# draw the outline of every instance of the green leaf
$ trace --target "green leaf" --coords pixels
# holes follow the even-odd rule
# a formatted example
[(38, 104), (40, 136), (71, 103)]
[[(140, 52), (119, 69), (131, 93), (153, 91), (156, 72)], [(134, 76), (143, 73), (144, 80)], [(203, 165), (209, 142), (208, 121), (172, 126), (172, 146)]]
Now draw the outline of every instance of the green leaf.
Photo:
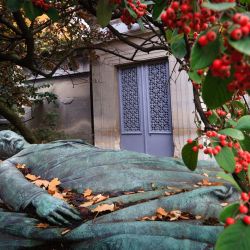
[(6, 5), (8, 9), (9, 9), (13, 12), (17, 11), (18, 10), (22, 7), (23, 1), (19, 0), (6, 0)]
[(223, 11), (228, 9), (233, 8), (236, 6), (236, 3), (218, 3), (204, 2), (202, 5), (202, 7), (210, 9), (216, 11)]
[(239, 119), (235, 128), (238, 129), (242, 131), (250, 132), (250, 115), (245, 115), (247, 116), (244, 116)]
[(235, 163), (234, 155), (231, 148), (226, 147), (222, 147), (221, 151), (216, 155), (214, 156), (216, 160), (216, 161), (219, 165), (222, 168), (226, 171), (230, 173), (233, 173), (235, 169)]
[(220, 122), (220, 118), (218, 116), (214, 111), (211, 116), (208, 117), (208, 119), (211, 125), (212, 124), (217, 124), (215, 123)]
[[(205, 68), (212, 64), (212, 63), (218, 56), (220, 51), (221, 43), (220, 35), (217, 32), (217, 39), (214, 41), (209, 43), (205, 46), (203, 46), (203, 47), (198, 44), (198, 39), (197, 39), (192, 48), (191, 53), (191, 68), (194, 70)], [(203, 32), (202, 32), (199, 37), (207, 33), (205, 32), (207, 31)]]
[(223, 209), (219, 216), (220, 221), (224, 223), (225, 223), (225, 220), (229, 217), (235, 217), (239, 212), (239, 205), (241, 204), (237, 203), (232, 203), (234, 204), (231, 204)]
[(25, 1), (23, 5), (26, 16), (31, 20), (33, 20), (37, 17), (43, 14), (43, 11), (39, 8), (37, 8), (37, 7), (33, 5), (31, 1)]
[(153, 12), (152, 16), (154, 20), (157, 20), (160, 16), (163, 10), (166, 8), (167, 4), (168, 1), (166, 0), (156, 0), (155, 3), (155, 4), (153, 8)]
[(171, 50), (173, 54), (175, 57), (180, 59), (184, 57), (187, 53), (185, 40), (183, 36), (181, 39), (174, 40), (171, 44)]
[(206, 77), (204, 83), (202, 87), (202, 97), (205, 103), (208, 107), (208, 108), (213, 109), (217, 108), (221, 106), (232, 97), (233, 93), (228, 91), (227, 89), (227, 85), (232, 81), (231, 77), (226, 79), (222, 79), (217, 77), (213, 77), (210, 72), (209, 72)]
[(230, 39), (228, 39), (229, 44), (234, 48), (240, 52), (246, 55), (250, 56), (250, 45), (249, 47), (250, 41), (250, 37), (248, 37), (250, 36), (246, 37), (237, 41)]
[(232, 128), (227, 128), (222, 130), (221, 130), (217, 133), (222, 134), (223, 134), (231, 137), (238, 140), (244, 140), (244, 135), (240, 130)]
[(198, 160), (198, 152), (195, 152), (191, 149), (195, 146), (197, 146), (197, 141), (193, 141), (191, 144), (187, 143), (182, 149), (182, 158), (184, 163), (190, 170), (194, 171), (196, 169)]
[(240, 141), (239, 142), (243, 150), (250, 152), (250, 136), (248, 134), (244, 133), (244, 135), (245, 139)]
[(99, 0), (97, 6), (97, 20), (99, 24), (103, 27), (107, 26), (111, 19), (112, 15), (113, 8), (112, 7), (110, 4), (109, 0)]
[(59, 15), (58, 11), (54, 8), (50, 8), (46, 13), (50, 19), (54, 22), (55, 22), (59, 19)]
[(227, 174), (224, 172), (219, 172), (217, 175), (217, 177), (223, 178), (222, 179), (227, 181), (233, 185), (238, 191), (241, 191), (241, 189), (237, 183), (234, 179), (231, 174)]
[(235, 250), (233, 249), (242, 250), (249, 250), (250, 242), (250, 226), (246, 225), (241, 221), (243, 220), (239, 220), (234, 224), (229, 226), (223, 231), (219, 234), (219, 237), (216, 243), (215, 250)]
[(188, 74), (191, 80), (192, 80), (196, 83), (201, 83), (202, 82), (202, 78), (201, 77), (197, 72), (198, 71), (189, 71)]

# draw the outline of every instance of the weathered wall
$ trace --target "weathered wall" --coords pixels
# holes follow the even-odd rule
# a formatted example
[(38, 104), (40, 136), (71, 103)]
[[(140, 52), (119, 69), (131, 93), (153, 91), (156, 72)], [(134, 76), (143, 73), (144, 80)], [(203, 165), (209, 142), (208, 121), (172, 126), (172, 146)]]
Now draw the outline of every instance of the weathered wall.
[[(120, 145), (120, 130), (119, 99), (117, 67), (128, 63), (128, 61), (106, 53), (99, 53), (99, 59), (93, 62), (92, 72), (93, 84), (94, 98), (95, 144), (100, 147), (107, 148), (112, 148), (119, 149)], [(169, 70), (171, 75), (171, 99), (172, 113), (173, 133), (175, 150), (174, 153), (175, 156), (180, 156), (181, 149), (188, 137), (194, 137), (196, 129), (194, 123), (194, 105), (192, 101), (192, 85), (188, 81), (188, 77), (184, 72), (180, 73), (177, 66), (174, 69), (175, 61), (173, 57), (167, 57), (165, 51), (159, 51), (147, 54), (139, 52), (136, 59), (146, 61), (156, 59), (164, 58), (169, 61)], [(128, 56), (133, 54), (134, 50), (130, 47), (117, 41), (113, 41), (109, 46), (121, 54)], [(134, 41), (141, 42), (135, 39), (134, 39)]]
[(82, 73), (84, 74), (71, 75), (67, 75), (48, 80), (42, 79), (36, 81), (36, 84), (41, 85), (45, 83), (51, 84), (50, 88), (42, 89), (42, 91), (49, 91), (57, 95), (58, 99), (55, 104), (47, 104), (47, 102), (38, 105), (32, 109), (32, 113), (33, 119), (30, 120), (29, 124), (32, 128), (36, 128), (42, 125), (41, 122), (48, 111), (49, 112), (54, 112), (58, 114), (57, 125), (56, 127), (58, 131), (64, 132), (68, 136), (72, 138), (80, 138), (92, 142), (91, 129), (91, 118), (90, 95), (90, 90), (89, 73)]

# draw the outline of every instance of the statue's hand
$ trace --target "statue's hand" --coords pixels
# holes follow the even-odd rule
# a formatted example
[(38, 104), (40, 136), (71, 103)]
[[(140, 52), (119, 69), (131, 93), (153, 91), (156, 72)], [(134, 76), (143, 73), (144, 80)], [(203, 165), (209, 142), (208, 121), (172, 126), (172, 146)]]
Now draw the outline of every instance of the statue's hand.
[(48, 194), (42, 194), (42, 195), (35, 198), (32, 202), (33, 206), (36, 208), (36, 212), (39, 217), (45, 218), (50, 222), (57, 225), (70, 225), (72, 220), (81, 220), (81, 217), (80, 217), (78, 212), (64, 201), (54, 197)]

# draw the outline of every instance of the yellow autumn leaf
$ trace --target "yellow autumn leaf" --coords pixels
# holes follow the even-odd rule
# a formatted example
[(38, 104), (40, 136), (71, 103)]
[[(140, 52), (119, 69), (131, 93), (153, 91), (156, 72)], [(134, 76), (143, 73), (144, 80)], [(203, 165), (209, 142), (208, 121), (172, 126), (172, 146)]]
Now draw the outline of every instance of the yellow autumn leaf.
[(46, 180), (36, 179), (38, 180), (33, 181), (32, 183), (38, 186), (39, 187), (45, 186), (43, 187), (47, 188), (50, 182)]
[(25, 175), (25, 179), (26, 178), (29, 180), (34, 181), (40, 178), (40, 176), (32, 175), (33, 174), (29, 174)]
[(83, 196), (86, 197), (91, 195), (92, 194), (92, 190), (88, 188), (89, 189), (87, 189), (83, 192)]
[(159, 207), (156, 211), (157, 214), (163, 216), (167, 216), (168, 214), (168, 213), (165, 209), (160, 207), (160, 209)]
[(83, 203), (78, 207), (88, 207), (94, 204), (94, 202), (93, 201), (89, 201), (84, 203)]
[(108, 205), (110, 204), (100, 204), (102, 205), (98, 205), (96, 208), (91, 210), (92, 212), (96, 212), (100, 213), (99, 212), (109, 211), (113, 211), (115, 210), (115, 206), (114, 204)]

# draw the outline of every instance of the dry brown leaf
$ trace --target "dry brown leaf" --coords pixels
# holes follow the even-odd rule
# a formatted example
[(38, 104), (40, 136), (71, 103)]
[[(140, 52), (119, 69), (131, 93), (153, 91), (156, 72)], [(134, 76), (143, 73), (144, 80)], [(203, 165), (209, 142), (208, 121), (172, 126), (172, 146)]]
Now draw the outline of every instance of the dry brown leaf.
[(100, 194), (99, 194), (95, 196), (94, 196), (92, 200), (95, 202), (93, 203), (97, 203), (105, 200), (109, 198), (109, 196), (104, 196)]
[(160, 209), (159, 207), (156, 211), (157, 215), (166, 216), (168, 215), (168, 213), (165, 209), (160, 207)]
[(194, 185), (192, 186), (198, 188), (200, 186), (198, 185)]
[(49, 181), (45, 180), (42, 180), (38, 179), (32, 182), (33, 183), (39, 187), (45, 186), (43, 187), (47, 188), (49, 184)]
[(36, 176), (31, 174), (27, 174), (26, 176), (25, 174), (25, 178), (27, 178), (29, 180), (34, 181), (39, 179), (40, 177), (41, 176)]
[(26, 165), (24, 164), (17, 164), (16, 167), (18, 169), (25, 169), (26, 167)]
[(115, 206), (114, 204), (108, 205), (110, 204), (100, 204), (102, 205), (98, 205), (96, 208), (91, 210), (92, 212), (96, 212), (100, 213), (99, 212), (109, 211), (113, 211), (115, 210)]
[(165, 192), (166, 197), (167, 196), (170, 196), (172, 194), (169, 192)]
[(124, 192), (125, 195), (135, 194), (135, 192)]
[(205, 177), (209, 177), (207, 173), (203, 173), (203, 174)]
[(197, 216), (196, 214), (195, 219), (198, 220), (202, 219), (202, 216), (198, 215)]
[(49, 183), (48, 188), (48, 192), (51, 194), (53, 194), (57, 192), (57, 186), (61, 183), (58, 178), (56, 178), (52, 179)]
[(136, 192), (140, 193), (144, 193), (146, 191), (142, 190), (139, 190)]
[(173, 221), (178, 220), (178, 219), (181, 215), (181, 211), (179, 210), (172, 210), (174, 211), (170, 211), (168, 214), (168, 216), (171, 218), (168, 220)]
[(182, 215), (178, 218), (185, 220), (188, 220), (191, 219), (187, 216)]
[(95, 196), (92, 195), (85, 197), (87, 200), (91, 201), (94, 197)]
[(64, 200), (64, 198), (63, 194), (59, 193), (60, 192), (55, 192), (53, 195), (53, 197)]
[(178, 188), (169, 186), (167, 186), (167, 189), (172, 190), (175, 192), (182, 192), (182, 190)]
[(60, 235), (64, 235), (71, 231), (71, 229), (66, 229), (60, 233), (62, 234)]
[(89, 189), (87, 189), (83, 192), (83, 196), (86, 197), (91, 195), (92, 194), (92, 190), (88, 188)]
[(157, 216), (153, 215), (155, 216), (149, 216), (151, 217), (147, 216), (146, 216), (140, 219), (140, 221), (147, 221), (147, 220), (151, 221), (155, 221), (157, 218)]
[(41, 228), (45, 229), (49, 227), (49, 224), (44, 223), (40, 223), (36, 225), (37, 228)]
[(94, 204), (94, 202), (93, 201), (89, 201), (84, 203), (83, 203), (78, 207), (88, 207)]

